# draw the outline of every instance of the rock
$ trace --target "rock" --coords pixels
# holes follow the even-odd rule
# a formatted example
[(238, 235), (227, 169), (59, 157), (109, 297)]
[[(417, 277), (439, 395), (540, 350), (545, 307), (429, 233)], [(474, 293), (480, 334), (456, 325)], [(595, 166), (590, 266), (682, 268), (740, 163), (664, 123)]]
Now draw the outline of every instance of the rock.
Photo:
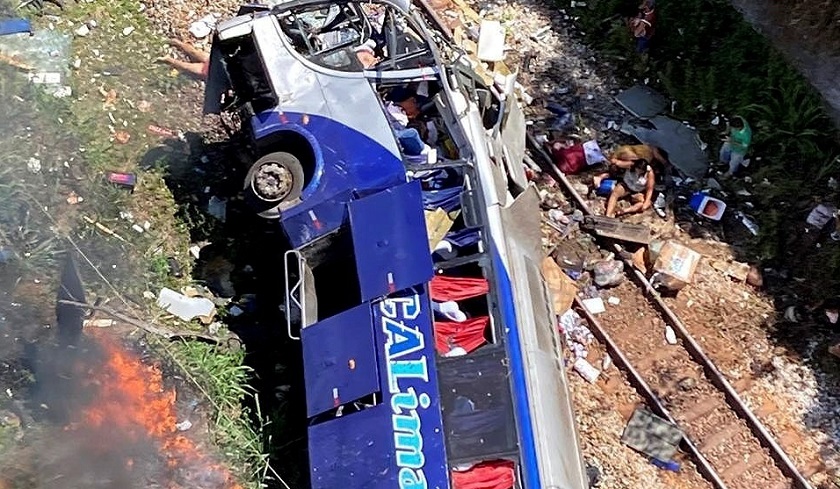
[(685, 377), (680, 379), (677, 384), (678, 388), (684, 391), (688, 391), (692, 389), (697, 385), (697, 381), (691, 377)]
[(74, 31), (77, 36), (81, 37), (85, 37), (90, 33), (90, 29), (87, 25), (83, 24), (81, 26)]
[(39, 173), (42, 167), (41, 165), (41, 161), (35, 157), (31, 157), (28, 162), (27, 165), (28, 170), (32, 172), (33, 173)]

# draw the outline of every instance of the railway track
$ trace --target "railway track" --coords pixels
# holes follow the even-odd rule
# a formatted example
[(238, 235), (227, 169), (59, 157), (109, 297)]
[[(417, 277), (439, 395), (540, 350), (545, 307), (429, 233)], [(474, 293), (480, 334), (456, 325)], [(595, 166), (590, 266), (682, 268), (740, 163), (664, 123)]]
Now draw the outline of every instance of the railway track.
[[(626, 373), (631, 383), (646, 400), (652, 411), (680, 427), (684, 434), (682, 448), (693, 458), (699, 472), (715, 487), (721, 489), (813, 489), (810, 484), (755, 415), (743, 402), (736, 391), (692, 337), (680, 319), (666, 304), (644, 276), (629, 260), (625, 260), (625, 269), (629, 270), (633, 281), (622, 286), (623, 299), (617, 308), (636, 308), (629, 312), (640, 320), (627, 320), (627, 309), (623, 315), (607, 312), (595, 317), (576, 299), (575, 310), (587, 320), (594, 335), (603, 345), (618, 367)], [(529, 145), (540, 157), (539, 166), (553, 177), (586, 215), (593, 214), (584, 200), (529, 135)], [(665, 324), (673, 329), (678, 339), (677, 345), (664, 344), (663, 335)]]

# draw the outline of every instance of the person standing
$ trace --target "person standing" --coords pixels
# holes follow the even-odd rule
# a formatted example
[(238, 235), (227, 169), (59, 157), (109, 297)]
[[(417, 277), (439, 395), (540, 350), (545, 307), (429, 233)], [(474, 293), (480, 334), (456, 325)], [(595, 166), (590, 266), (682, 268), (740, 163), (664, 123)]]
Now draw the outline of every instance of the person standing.
[(655, 33), (656, 19), (655, 0), (644, 0), (640, 6), (638, 15), (630, 19), (629, 26), (636, 43), (636, 51), (641, 55), (646, 56), (650, 47), (650, 42)]
[(728, 165), (728, 170), (724, 175), (725, 178), (731, 177), (742, 165), (751, 143), (752, 137), (752, 132), (750, 127), (746, 120), (740, 116), (735, 116), (729, 123), (729, 132), (720, 150), (719, 159), (721, 163)]

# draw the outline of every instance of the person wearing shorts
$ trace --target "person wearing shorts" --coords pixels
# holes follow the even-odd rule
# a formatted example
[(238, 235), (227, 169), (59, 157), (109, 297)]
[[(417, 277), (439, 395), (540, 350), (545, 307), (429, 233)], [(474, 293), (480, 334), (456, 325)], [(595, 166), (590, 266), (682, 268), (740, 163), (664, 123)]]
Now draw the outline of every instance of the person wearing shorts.
[[(640, 158), (633, 161), (632, 167), (626, 170), (621, 180), (615, 184), (607, 200), (606, 209), (606, 217), (614, 217), (641, 212), (651, 208), (655, 181), (655, 174), (648, 161)], [(625, 209), (618, 209), (618, 202), (624, 199), (631, 200), (631, 205)]]

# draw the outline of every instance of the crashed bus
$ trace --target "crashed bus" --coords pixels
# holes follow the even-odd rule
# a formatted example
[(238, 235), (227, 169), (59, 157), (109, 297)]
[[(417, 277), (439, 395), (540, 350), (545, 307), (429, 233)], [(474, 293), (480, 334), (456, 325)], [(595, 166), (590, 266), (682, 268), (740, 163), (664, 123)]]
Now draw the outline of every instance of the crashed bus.
[(540, 271), (539, 196), (524, 174), (525, 122), (512, 75), (499, 82), (477, 75), (465, 53), (456, 47), (427, 7), (404, 0), (353, 1), (291, 0), (272, 6), (245, 4), (237, 16), (216, 26), (206, 87), (205, 113), (238, 113), (253, 156), (242, 190), (261, 216), (275, 220), (286, 238), (285, 309), (287, 334), (302, 344), (311, 486), (316, 489), (387, 488), (469, 488), (585, 489), (587, 483), (549, 292)]

